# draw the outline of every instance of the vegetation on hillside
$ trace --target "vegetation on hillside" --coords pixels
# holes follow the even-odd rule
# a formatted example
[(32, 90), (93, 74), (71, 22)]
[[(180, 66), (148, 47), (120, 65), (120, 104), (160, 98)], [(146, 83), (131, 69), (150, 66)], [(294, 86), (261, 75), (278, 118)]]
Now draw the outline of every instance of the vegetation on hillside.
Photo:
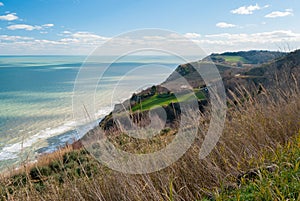
[(300, 130), (297, 135), (293, 137), (283, 145), (279, 145), (271, 150), (266, 148), (265, 154), (251, 163), (262, 164), (266, 161), (271, 164), (273, 164), (273, 169), (269, 169), (265, 167), (259, 168), (261, 169), (252, 170), (252, 175), (250, 176), (246, 174), (241, 177), (239, 183), (239, 187), (235, 189), (222, 189), (222, 186), (220, 192), (215, 192), (215, 196), (216, 200), (286, 200), (300, 200)]
[(171, 103), (175, 103), (179, 102), (188, 101), (189, 99), (196, 98), (200, 100), (205, 99), (205, 94), (204, 89), (195, 89), (190, 93), (188, 93), (181, 96), (175, 97), (177, 96), (173, 93), (154, 94), (153, 96), (149, 97), (146, 98), (138, 102), (130, 108), (133, 112), (138, 110), (143, 111), (148, 110), (155, 107), (160, 106), (165, 106), (170, 104)]
[(286, 55), (287, 54), (282, 52), (266, 51), (257, 51), (254, 50), (250, 51), (231, 52), (227, 52), (220, 54), (212, 54), (204, 60), (212, 60), (213, 62), (226, 64), (239, 67), (243, 67), (244, 64), (253, 65), (259, 65), (273, 61)]

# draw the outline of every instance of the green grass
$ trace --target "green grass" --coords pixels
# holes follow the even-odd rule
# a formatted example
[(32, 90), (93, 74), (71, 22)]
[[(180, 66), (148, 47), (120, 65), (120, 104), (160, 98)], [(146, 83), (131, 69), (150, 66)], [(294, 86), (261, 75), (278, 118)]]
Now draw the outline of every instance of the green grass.
[(226, 62), (233, 63), (239, 62), (239, 61), (243, 63), (247, 63), (248, 61), (244, 58), (240, 56), (223, 56), (223, 58), (224, 58)]
[(205, 99), (205, 95), (204, 94), (201, 90), (195, 88), (194, 93), (185, 94), (177, 98), (173, 93), (167, 94), (156, 94), (144, 100), (140, 103), (135, 105), (132, 109), (133, 112), (139, 110), (144, 111), (149, 110), (154, 107), (159, 106), (165, 106), (171, 104), (169, 103), (174, 103), (187, 101), (190, 100), (196, 96), (199, 99)]
[(279, 146), (275, 149), (270, 152), (266, 153), (265, 157), (258, 159), (262, 162), (267, 160), (279, 167), (273, 172), (269, 172), (263, 168), (261, 168), (258, 174), (257, 178), (247, 179), (242, 179), (240, 188), (232, 191), (224, 191), (217, 195), (217, 200), (291, 200), (300, 201), (300, 131), (298, 135), (295, 139), (293, 139), (284, 146)]

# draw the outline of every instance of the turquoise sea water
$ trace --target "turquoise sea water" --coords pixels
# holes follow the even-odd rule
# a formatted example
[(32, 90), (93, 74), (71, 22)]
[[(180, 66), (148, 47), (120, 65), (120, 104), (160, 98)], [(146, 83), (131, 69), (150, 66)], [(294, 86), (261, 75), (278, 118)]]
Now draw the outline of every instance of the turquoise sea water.
[[(28, 158), (32, 160), (40, 153), (49, 152), (54, 150), (58, 147), (81, 137), (75, 130), (72, 109), (72, 97), (74, 84), (78, 72), (86, 58), (83, 56), (0, 56), (0, 171), (12, 165), (17, 166), (21, 162)], [(126, 58), (115, 63), (106, 74), (104, 81), (95, 93), (96, 100), (101, 100), (97, 106), (97, 117), (100, 118), (111, 110), (113, 106), (113, 102), (106, 96), (127, 72), (130, 72), (140, 66), (151, 63), (162, 64), (168, 68), (168, 70), (158, 71), (156, 76), (151, 81), (151, 83), (159, 83), (165, 79), (182, 61), (171, 57), (135, 56), (136, 57)], [(125, 78), (129, 84), (134, 80), (150, 80), (149, 75), (138, 70), (136, 74), (131, 74)], [(86, 62), (86, 66), (92, 66), (96, 68), (103, 68), (107, 65), (104, 58)], [(120, 90), (127, 93), (122, 98), (128, 98), (133, 91), (131, 87), (123, 83)], [(97, 73), (94, 78), (98, 78)], [(146, 86), (140, 86), (141, 89)]]

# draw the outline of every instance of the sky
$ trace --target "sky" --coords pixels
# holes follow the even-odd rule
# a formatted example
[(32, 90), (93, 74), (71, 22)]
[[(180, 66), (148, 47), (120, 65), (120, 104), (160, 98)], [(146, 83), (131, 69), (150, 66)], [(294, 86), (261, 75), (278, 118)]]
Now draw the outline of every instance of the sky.
[(300, 0), (260, 0), (256, 1), (250, 0), (233, 0), (229, 1), (221, 0), (125, 0), (36, 0), (25, 1), (19, 0), (0, 0), (0, 55), (50, 54), (59, 55), (87, 55), (107, 41), (123, 33), (138, 29), (153, 28), (164, 29), (173, 31), (196, 43), (208, 53), (217, 52), (259, 49), (268, 50), (289, 51), (300, 48), (300, 27), (299, 23), (300, 15)]

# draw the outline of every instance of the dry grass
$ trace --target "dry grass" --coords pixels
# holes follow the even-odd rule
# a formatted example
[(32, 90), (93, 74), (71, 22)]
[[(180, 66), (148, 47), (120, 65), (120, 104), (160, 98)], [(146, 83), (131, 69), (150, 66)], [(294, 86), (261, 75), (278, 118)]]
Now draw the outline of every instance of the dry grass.
[[(34, 169), (27, 167), (13, 176), (1, 178), (0, 191), (2, 200), (132, 200), (200, 200), (204, 198), (213, 198), (214, 192), (222, 186), (234, 186), (237, 176), (242, 172), (250, 168), (259, 167), (272, 161), (256, 159), (264, 157), (265, 150), (273, 150), (279, 144), (284, 144), (300, 130), (300, 96), (297, 90), (286, 92), (278, 90), (276, 94), (268, 94), (264, 89), (258, 97), (251, 97), (247, 91), (241, 88), (242, 99), (238, 98), (229, 104), (230, 106), (223, 135), (215, 148), (206, 159), (200, 160), (198, 156), (200, 147), (203, 140), (203, 133), (200, 132), (197, 140), (183, 157), (171, 166), (160, 171), (149, 174), (137, 175), (130, 175), (114, 171), (98, 163), (83, 150), (75, 150), (67, 149), (41, 158)], [(115, 137), (117, 145), (121, 139), (125, 150), (135, 149), (138, 143), (127, 138)], [(206, 130), (207, 124), (203, 123), (201, 130)], [(170, 138), (172, 130), (167, 132), (165, 136)], [(150, 150), (151, 145), (146, 149), (141, 148), (142, 152)], [(161, 140), (165, 140), (162, 136)]]

